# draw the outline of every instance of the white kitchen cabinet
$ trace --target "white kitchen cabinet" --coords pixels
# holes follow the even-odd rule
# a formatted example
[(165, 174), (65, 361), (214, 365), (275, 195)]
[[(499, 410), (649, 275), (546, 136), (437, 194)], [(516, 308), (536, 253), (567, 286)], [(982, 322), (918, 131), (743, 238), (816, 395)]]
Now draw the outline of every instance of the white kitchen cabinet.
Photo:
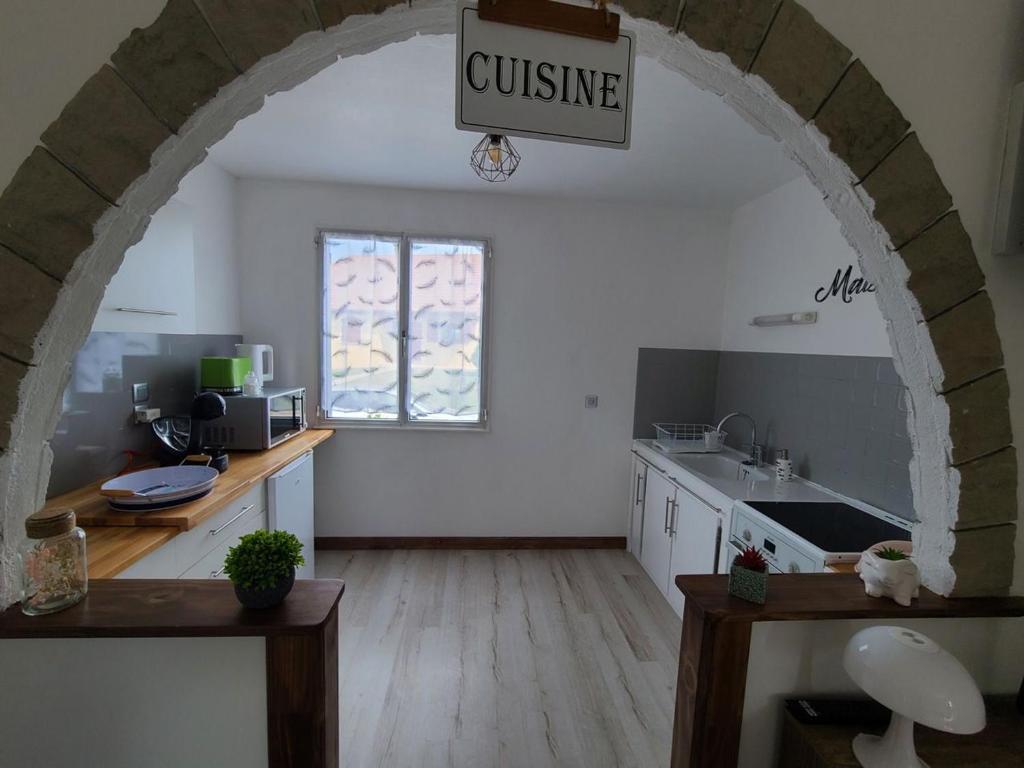
[(194, 528), (179, 534), (117, 575), (119, 579), (147, 579), (207, 578), (221, 567), (228, 548), (234, 545), (242, 535), (267, 527), (267, 504), (265, 483), (259, 482), (239, 498), (225, 504), (223, 508)]
[[(651, 460), (642, 454), (634, 453), (631, 467), (630, 502), (630, 551), (636, 555), (648, 574), (678, 614), (682, 615), (685, 600), (674, 584), (675, 576), (681, 574), (714, 574), (726, 551), (731, 500), (721, 495), (707, 492), (705, 485), (668, 460)], [(634, 540), (638, 534), (641, 541), (637, 544)]]
[(313, 454), (310, 450), (267, 479), (268, 521), (270, 530), (282, 530), (294, 534), (301, 542), (304, 564), (296, 569), (296, 578), (311, 579), (315, 577), (314, 493), (314, 467)]
[(670, 518), (671, 542), (671, 554), (666, 595), (679, 616), (683, 615), (684, 597), (674, 584), (675, 576), (681, 574), (713, 574), (716, 570), (722, 527), (721, 515), (717, 509), (681, 485), (677, 490)]
[(635, 454), (633, 454), (631, 474), (631, 482), (630, 499), (628, 509), (628, 531), (627, 548), (638, 560), (641, 556), (641, 547), (643, 535), (644, 507), (648, 469), (648, 464)]
[[(181, 571), (179, 567), (176, 554), (175, 537), (165, 543), (157, 549), (131, 565), (116, 575), (117, 579), (177, 579)], [(87, 539), (87, 558), (88, 556), (88, 537)]]
[(676, 495), (676, 486), (661, 473), (652, 468), (647, 473), (645, 497), (643, 507), (643, 534), (640, 561), (648, 574), (664, 594), (670, 566), (672, 540), (669, 532), (669, 517)]
[(92, 331), (191, 334), (196, 332), (194, 243), (192, 209), (173, 198), (153, 216), (143, 239), (126, 251), (121, 266), (108, 285), (93, 325)]
[(230, 548), (237, 544), (240, 537), (266, 527), (266, 511), (253, 509), (246, 514), (232, 526), (229, 536), (180, 575), (181, 579), (226, 579), (224, 572), (224, 562)]

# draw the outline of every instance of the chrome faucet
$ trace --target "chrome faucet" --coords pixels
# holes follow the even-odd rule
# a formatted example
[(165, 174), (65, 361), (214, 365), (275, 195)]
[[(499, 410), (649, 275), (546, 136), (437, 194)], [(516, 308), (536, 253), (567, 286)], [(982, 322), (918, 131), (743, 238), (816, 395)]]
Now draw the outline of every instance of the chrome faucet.
[(750, 415), (743, 412), (732, 412), (725, 416), (718, 424), (716, 431), (721, 432), (723, 426), (731, 419), (735, 417), (742, 417), (747, 419), (751, 425), (750, 451), (749, 458), (749, 463), (755, 467), (759, 467), (763, 465), (763, 446), (757, 443), (756, 432), (756, 424), (754, 420)]

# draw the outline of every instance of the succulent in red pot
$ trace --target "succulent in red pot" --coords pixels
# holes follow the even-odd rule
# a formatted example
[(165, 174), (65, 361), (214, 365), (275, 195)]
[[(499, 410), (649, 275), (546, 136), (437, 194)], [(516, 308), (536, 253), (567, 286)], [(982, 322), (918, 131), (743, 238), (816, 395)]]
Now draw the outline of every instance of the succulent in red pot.
[(756, 547), (748, 546), (743, 552), (735, 557), (730, 569), (729, 586), (729, 594), (756, 604), (764, 604), (766, 599), (768, 564), (763, 554)]

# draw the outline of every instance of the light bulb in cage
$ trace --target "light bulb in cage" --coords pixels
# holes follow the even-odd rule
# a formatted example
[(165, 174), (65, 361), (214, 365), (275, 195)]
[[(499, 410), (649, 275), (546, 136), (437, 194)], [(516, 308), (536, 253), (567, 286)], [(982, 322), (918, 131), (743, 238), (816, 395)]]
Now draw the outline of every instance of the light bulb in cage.
[(515, 172), (521, 159), (520, 155), (505, 135), (490, 134), (485, 136), (472, 150), (470, 164), (477, 175), (486, 181), (493, 182), (505, 181)]

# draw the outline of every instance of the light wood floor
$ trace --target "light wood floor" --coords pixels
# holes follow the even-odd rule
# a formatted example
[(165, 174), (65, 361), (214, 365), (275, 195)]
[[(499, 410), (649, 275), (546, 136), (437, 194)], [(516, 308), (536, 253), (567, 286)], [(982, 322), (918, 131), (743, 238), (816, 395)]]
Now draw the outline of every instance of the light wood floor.
[(344, 768), (483, 767), (626, 766), (661, 768), (668, 765), (681, 623), (632, 555), (616, 550), (566, 551), (354, 551), (317, 553), (317, 577), (343, 577), (348, 585), (341, 606), (341, 763)]

